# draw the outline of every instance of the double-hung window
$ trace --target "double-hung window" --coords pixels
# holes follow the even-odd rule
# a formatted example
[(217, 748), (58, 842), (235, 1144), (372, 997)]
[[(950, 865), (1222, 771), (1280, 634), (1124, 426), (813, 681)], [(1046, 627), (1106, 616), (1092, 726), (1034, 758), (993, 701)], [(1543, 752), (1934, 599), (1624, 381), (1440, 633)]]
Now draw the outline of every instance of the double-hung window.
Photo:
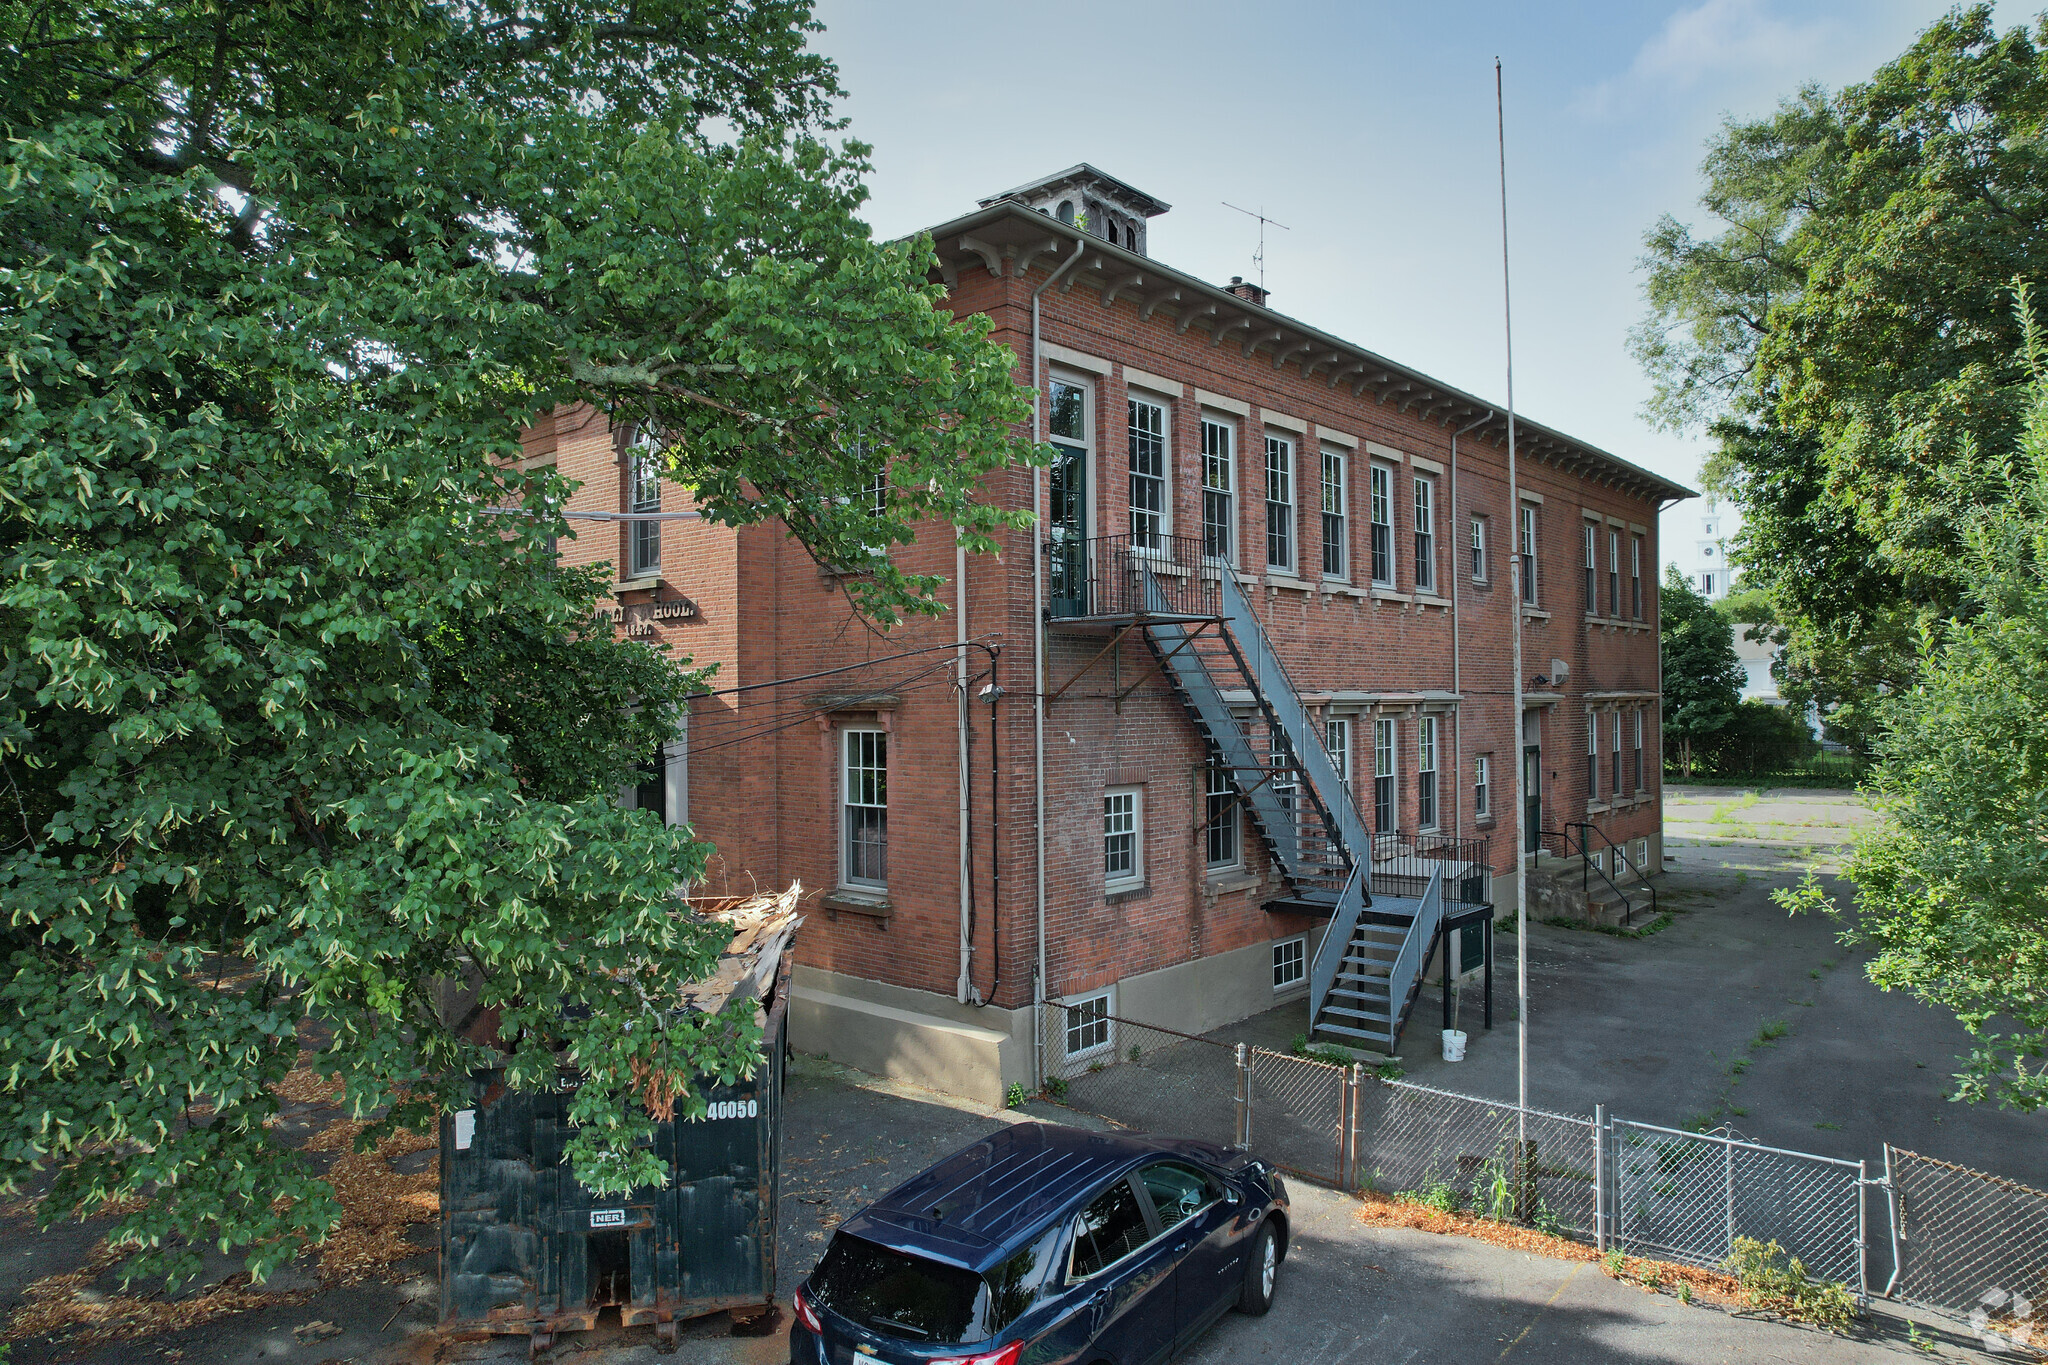
[(1585, 600), (1585, 613), (1589, 616), (1599, 616), (1597, 551), (1598, 527), (1596, 523), (1589, 521), (1583, 525), (1583, 557)]
[(1436, 591), (1435, 566), (1435, 479), (1418, 475), (1414, 480), (1414, 517), (1415, 587), (1418, 592), (1432, 592)]
[(1350, 721), (1346, 718), (1332, 718), (1325, 721), (1324, 738), (1326, 752), (1339, 779), (1348, 793), (1351, 783), (1350, 746)]
[(1536, 549), (1537, 539), (1537, 508), (1532, 504), (1524, 503), (1518, 510), (1518, 554), (1520, 573), (1520, 599), (1526, 605), (1534, 607), (1538, 601)]
[(1487, 521), (1485, 517), (1475, 515), (1470, 518), (1470, 573), (1473, 582), (1482, 583), (1487, 580)]
[(1291, 571), (1294, 567), (1295, 537), (1294, 474), (1294, 444), (1290, 439), (1269, 435), (1266, 439), (1266, 481), (1267, 563), (1270, 568)]
[(1167, 414), (1163, 404), (1132, 397), (1128, 402), (1128, 432), (1131, 542), (1135, 549), (1164, 550), (1164, 539), (1170, 532), (1170, 507), (1167, 490)]
[(1103, 825), (1105, 885), (1110, 889), (1133, 886), (1142, 882), (1144, 876), (1143, 857), (1142, 792), (1137, 786), (1106, 790), (1103, 802)]
[(1239, 862), (1240, 821), (1237, 796), (1227, 771), (1219, 761), (1212, 759), (1207, 770), (1206, 813), (1206, 864), (1212, 870), (1233, 867)]
[(1612, 794), (1617, 800), (1622, 795), (1624, 774), (1622, 765), (1623, 741), (1623, 712), (1618, 708), (1612, 712), (1610, 782)]
[(1587, 789), (1589, 802), (1597, 802), (1601, 791), (1599, 777), (1599, 751), (1600, 729), (1598, 712), (1588, 711), (1587, 716)]
[(1321, 504), (1322, 570), (1325, 577), (1342, 578), (1347, 575), (1346, 536), (1347, 510), (1344, 454), (1325, 448), (1321, 454)]
[(1374, 721), (1374, 828), (1377, 835), (1390, 835), (1396, 832), (1397, 818), (1395, 760), (1395, 722), (1389, 718)]
[(842, 877), (848, 886), (878, 888), (887, 885), (887, 733), (880, 729), (859, 728), (843, 731), (842, 829), (843, 833)]
[(1434, 829), (1438, 823), (1437, 798), (1437, 717), (1423, 714), (1418, 721), (1418, 756), (1417, 789), (1418, 813), (1417, 826), (1419, 830)]
[(1620, 531), (1609, 527), (1607, 539), (1608, 595), (1609, 615), (1619, 619), (1623, 614), (1620, 592)]
[(1643, 540), (1642, 536), (1632, 536), (1631, 541), (1631, 586), (1632, 618), (1639, 621), (1643, 619), (1643, 581), (1642, 576)]
[[(629, 511), (637, 516), (661, 511), (660, 456), (650, 433), (643, 433), (636, 437), (630, 451), (629, 484)], [(659, 574), (661, 568), (660, 521), (635, 519), (629, 525), (629, 579)]]
[(1370, 485), (1369, 492), (1371, 575), (1375, 584), (1391, 585), (1394, 580), (1393, 519), (1391, 490), (1392, 470), (1374, 463), (1370, 468)]
[(1634, 710), (1633, 727), (1633, 789), (1638, 792), (1644, 791), (1643, 757), (1644, 749), (1644, 708), (1639, 707)]
[(1476, 818), (1490, 817), (1490, 755), (1480, 754), (1473, 757), (1473, 813)]
[(1229, 562), (1234, 560), (1234, 429), (1230, 424), (1205, 415), (1201, 419), (1203, 492), (1203, 535), (1205, 556)]

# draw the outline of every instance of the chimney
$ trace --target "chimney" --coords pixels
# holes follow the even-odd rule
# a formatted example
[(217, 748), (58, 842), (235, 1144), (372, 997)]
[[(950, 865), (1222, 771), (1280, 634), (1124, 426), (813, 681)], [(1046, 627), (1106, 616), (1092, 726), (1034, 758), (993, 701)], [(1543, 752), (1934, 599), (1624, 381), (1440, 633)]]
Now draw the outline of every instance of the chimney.
[(1232, 276), (1227, 288), (1228, 292), (1251, 303), (1265, 307), (1270, 292), (1259, 285), (1248, 283), (1240, 276)]

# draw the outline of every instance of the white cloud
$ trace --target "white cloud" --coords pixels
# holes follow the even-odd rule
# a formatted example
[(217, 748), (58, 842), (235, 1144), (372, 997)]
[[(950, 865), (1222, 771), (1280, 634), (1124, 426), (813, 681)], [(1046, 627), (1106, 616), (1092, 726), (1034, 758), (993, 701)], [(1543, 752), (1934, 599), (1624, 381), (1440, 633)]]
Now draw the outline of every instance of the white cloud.
[(1838, 36), (1836, 23), (1823, 18), (1799, 23), (1773, 14), (1768, 0), (1706, 0), (1698, 5), (1678, 10), (1636, 53), (1627, 70), (1593, 85), (1576, 103), (1580, 113), (1602, 118), (1640, 108), (1641, 100), (1690, 94), (1702, 86), (1721, 88), (1759, 83), (1784, 88), (1788, 72), (1796, 85), (1800, 73), (1811, 70)]

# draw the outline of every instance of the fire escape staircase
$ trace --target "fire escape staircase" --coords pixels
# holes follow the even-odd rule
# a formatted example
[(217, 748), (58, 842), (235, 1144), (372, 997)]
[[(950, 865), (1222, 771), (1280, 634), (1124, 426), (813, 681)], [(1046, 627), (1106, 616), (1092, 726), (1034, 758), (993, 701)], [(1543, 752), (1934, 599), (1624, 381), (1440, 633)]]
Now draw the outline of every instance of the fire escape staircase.
[(1329, 927), (1309, 968), (1311, 1033), (1344, 1045), (1393, 1052), (1414, 1002), (1424, 964), (1441, 928), (1445, 905), (1442, 870), (1435, 871), (1419, 899), (1371, 894), (1373, 839), (1330, 758), (1318, 730), (1230, 570), (1211, 560), (1199, 571), (1218, 578), (1220, 623), (1162, 619), (1175, 612), (1174, 593), (1142, 559), (1134, 556), (1143, 584), (1147, 622), (1142, 635), (1233, 788), (1259, 837), (1285, 875), (1291, 893), (1266, 908), (1329, 917)]

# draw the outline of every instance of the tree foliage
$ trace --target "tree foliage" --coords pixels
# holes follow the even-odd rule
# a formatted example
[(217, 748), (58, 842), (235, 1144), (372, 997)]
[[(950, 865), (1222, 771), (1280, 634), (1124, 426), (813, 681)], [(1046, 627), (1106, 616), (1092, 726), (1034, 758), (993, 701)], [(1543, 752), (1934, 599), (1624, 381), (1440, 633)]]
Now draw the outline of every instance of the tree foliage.
[(1681, 768), (1690, 775), (1696, 760), (1735, 723), (1745, 674), (1734, 647), (1733, 625), (1674, 568), (1668, 570), (1659, 601), (1663, 709), (1662, 728), (1667, 743), (1677, 743)]
[(1869, 979), (1955, 1013), (1976, 1041), (1959, 1077), (1958, 1098), (2032, 1110), (2048, 1107), (2048, 876), (2048, 622), (2048, 360), (2036, 339), (2031, 350), (2031, 405), (2017, 453), (2000, 471), (2018, 491), (2016, 497), (1973, 514), (1961, 529), (1969, 618), (1921, 636), (1921, 675), (1914, 686), (1880, 703), (1883, 733), (1867, 788), (1875, 795), (1884, 820), (1859, 839), (1845, 872), (1854, 889), (1854, 916), (1828, 900), (1815, 879), (1777, 897), (1787, 908), (1835, 910), (1850, 920), (1850, 934), (1876, 943)]
[(1633, 344), (1655, 387), (1649, 415), (1673, 428), (1706, 427), (1717, 441), (1706, 479), (1741, 504), (1745, 524), (1734, 551), (1751, 585), (1765, 590), (1790, 637), (1780, 690), (1795, 703), (1818, 702), (1844, 737), (1868, 742), (1874, 699), (1913, 681), (1919, 633), (1967, 609), (1958, 530), (1968, 509), (2002, 503), (2015, 485), (1974, 452), (2010, 449), (2027, 400), (2009, 298), (2013, 280), (2038, 278), (2045, 254), (2040, 225), (2048, 208), (2048, 73), (2039, 41), (2023, 30), (1997, 33), (1989, 4), (1948, 14), (1869, 80), (1833, 94), (1809, 87), (1763, 120), (1728, 122), (1707, 152), (1704, 232), (1667, 216), (1647, 235), (1647, 313)]
[[(146, 1192), (117, 1235), (190, 1269), (195, 1241), (242, 1248), (262, 1271), (332, 1224), (331, 1191), (273, 1137), (274, 1085), (307, 1046), (358, 1114), (424, 1124), (488, 1061), (521, 1088), (580, 1072), (571, 1155), (579, 1179), (611, 1191), (661, 1177), (633, 1073), (733, 1076), (755, 1064), (751, 1012), (706, 1021), (668, 1008), (721, 944), (675, 908), (705, 849), (611, 800), (698, 684), (682, 664), (592, 624), (608, 573), (558, 571), (545, 548), (569, 488), (549, 471), (518, 473), (516, 432), (536, 415), (579, 401), (659, 434), (669, 470), (729, 525), (777, 518), (824, 560), (872, 565), (855, 589), (877, 619), (936, 610), (929, 588), (875, 554), (928, 518), (983, 549), (1006, 516), (974, 501), (979, 476), (1029, 452), (1009, 434), (1026, 413), (1006, 352), (936, 308), (928, 242), (874, 243), (858, 220), (865, 149), (832, 141), (833, 69), (807, 48), (803, 0), (588, 0), (236, 5), (159, 0), (76, 6), (0, 2), (0, 365), (0, 805), (6, 971), (0, 986), (0, 1183), (53, 1176), (45, 1218)], [(438, 981), (467, 975), (500, 1011), (509, 1056), (479, 1050), (438, 1011)], [(875, 518), (857, 497), (873, 470), (854, 445), (890, 460), (890, 506)]]

